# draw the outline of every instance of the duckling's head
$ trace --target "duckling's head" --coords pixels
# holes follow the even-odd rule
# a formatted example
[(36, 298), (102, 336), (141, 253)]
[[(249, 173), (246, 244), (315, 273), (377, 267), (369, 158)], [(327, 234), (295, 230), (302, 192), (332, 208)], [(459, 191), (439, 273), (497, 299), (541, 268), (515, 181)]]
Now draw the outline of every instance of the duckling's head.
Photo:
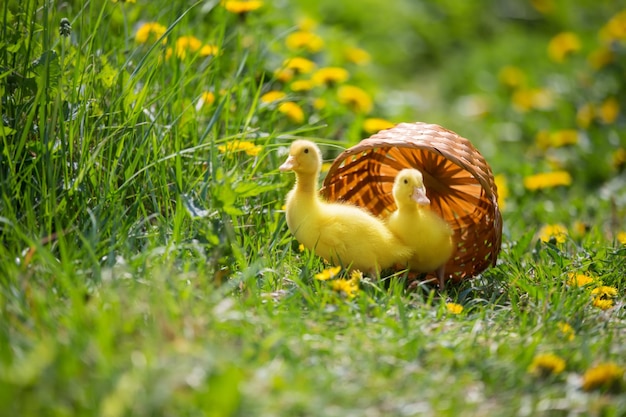
[(279, 167), (280, 171), (293, 171), (299, 174), (304, 174), (315, 175), (320, 171), (322, 163), (322, 156), (319, 147), (313, 142), (306, 140), (297, 140), (292, 143), (287, 160)]
[(394, 182), (393, 191), (393, 195), (398, 205), (407, 205), (416, 203), (420, 205), (429, 205), (430, 201), (426, 195), (426, 190), (423, 181), (423, 176), (421, 172), (415, 169), (403, 169), (398, 173)]

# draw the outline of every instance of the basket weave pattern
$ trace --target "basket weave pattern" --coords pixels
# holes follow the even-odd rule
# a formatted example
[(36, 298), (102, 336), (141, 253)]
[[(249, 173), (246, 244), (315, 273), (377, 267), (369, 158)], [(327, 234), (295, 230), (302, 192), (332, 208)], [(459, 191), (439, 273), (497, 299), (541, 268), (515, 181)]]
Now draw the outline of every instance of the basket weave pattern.
[(497, 188), (490, 168), (482, 156), (468, 140), (438, 125), (422, 123), (402, 123), (390, 129), (381, 131), (340, 154), (335, 160), (326, 177), (321, 192), (328, 201), (346, 201), (366, 209), (383, 219), (396, 209), (392, 193), (393, 183), (398, 172), (405, 168), (416, 168), (422, 172), (428, 197), (431, 201), (431, 208), (452, 226), (457, 249), (445, 267), (446, 279), (457, 281), (474, 276), (495, 263), (501, 247), (502, 220), (497, 201)]

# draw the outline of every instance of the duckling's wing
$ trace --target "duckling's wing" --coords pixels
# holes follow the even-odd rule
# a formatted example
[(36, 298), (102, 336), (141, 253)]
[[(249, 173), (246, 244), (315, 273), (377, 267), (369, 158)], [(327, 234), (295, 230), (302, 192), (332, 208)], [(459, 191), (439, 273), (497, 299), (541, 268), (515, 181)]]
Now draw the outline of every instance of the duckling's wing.
[(370, 263), (374, 265), (379, 257), (379, 253), (390, 241), (392, 235), (382, 221), (357, 207), (344, 204), (329, 204), (324, 207), (325, 214), (321, 223), (319, 247), (326, 247), (331, 251), (333, 259), (340, 262), (345, 266), (353, 263), (357, 265)]
[(319, 221), (319, 238), (316, 244), (316, 251), (329, 261), (346, 263), (351, 261), (347, 259), (349, 242), (354, 239), (354, 224), (351, 224), (349, 216), (345, 216), (345, 210), (338, 204), (333, 204), (332, 207), (326, 207)]

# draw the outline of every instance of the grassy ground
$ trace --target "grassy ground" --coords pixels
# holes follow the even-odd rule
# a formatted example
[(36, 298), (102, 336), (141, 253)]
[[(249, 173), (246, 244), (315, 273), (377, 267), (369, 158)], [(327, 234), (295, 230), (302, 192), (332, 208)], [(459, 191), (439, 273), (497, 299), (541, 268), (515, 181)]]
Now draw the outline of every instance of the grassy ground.
[[(402, 1), (383, 7), (377, 1), (347, 2), (343, 12), (333, 2), (269, 4), (242, 14), (221, 2), (45, 3), (9, 1), (0, 6), (0, 114), (0, 415), (214, 416), (283, 415), (357, 416), (402, 415), (581, 415), (620, 416), (626, 414), (626, 310), (624, 306), (626, 263), (626, 137), (624, 133), (626, 97), (626, 15), (614, 7), (585, 1), (479, 2), (469, 7), (442, 0), (425, 7)], [(333, 281), (315, 278), (329, 267), (307, 251), (301, 251), (287, 230), (282, 205), (294, 178), (276, 170), (293, 138), (310, 137), (322, 145), (327, 160), (387, 122), (418, 121), (441, 123), (475, 142), (497, 175), (504, 220), (503, 246), (497, 266), (440, 293), (426, 284), (407, 292), (402, 275), (362, 280), (358, 290), (334, 291)], [(372, 34), (385, 33), (395, 40), (393, 51)]]

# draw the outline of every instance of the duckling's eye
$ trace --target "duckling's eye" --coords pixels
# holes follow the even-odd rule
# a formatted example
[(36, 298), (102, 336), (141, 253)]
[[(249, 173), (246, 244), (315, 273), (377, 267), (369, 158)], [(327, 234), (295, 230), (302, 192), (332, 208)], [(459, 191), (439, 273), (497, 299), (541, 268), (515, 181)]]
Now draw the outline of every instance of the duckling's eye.
[(306, 154), (310, 153), (309, 152), (309, 149), (307, 148), (305, 148), (303, 152)]
[(404, 179), (404, 184), (408, 184), (408, 179)]

